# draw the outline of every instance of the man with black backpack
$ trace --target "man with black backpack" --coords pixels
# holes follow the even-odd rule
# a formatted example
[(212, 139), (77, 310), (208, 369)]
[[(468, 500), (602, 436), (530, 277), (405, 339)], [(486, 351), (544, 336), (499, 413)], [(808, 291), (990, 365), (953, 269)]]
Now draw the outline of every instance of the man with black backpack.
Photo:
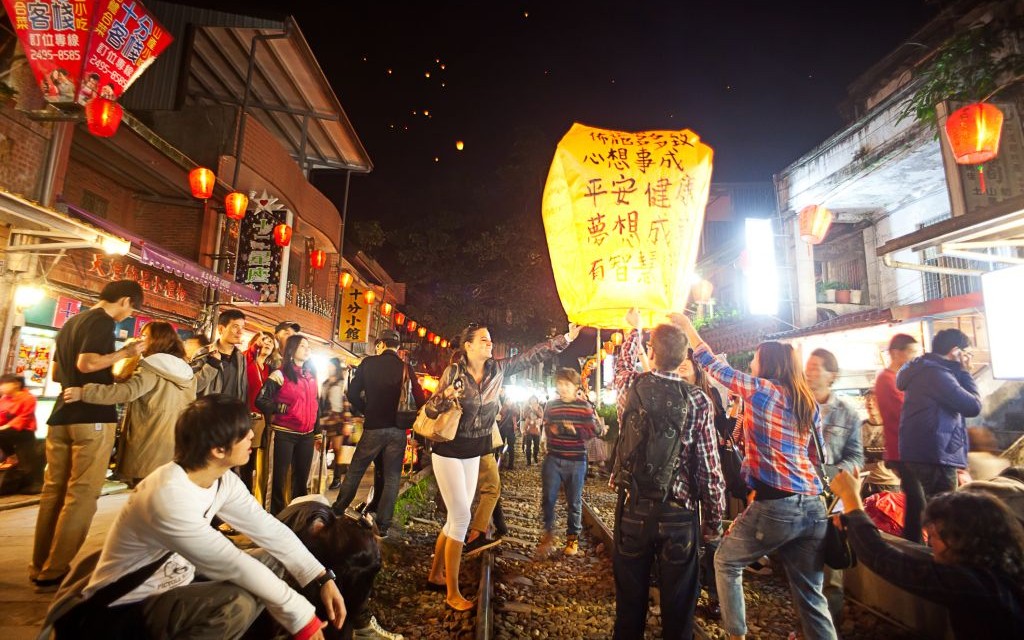
[(647, 615), (649, 582), (652, 564), (657, 555), (661, 611), (672, 613), (661, 618), (664, 639), (692, 639), (694, 611), (698, 595), (698, 554), (701, 512), (705, 519), (703, 530), (705, 540), (720, 538), (725, 507), (725, 484), (719, 460), (710, 399), (700, 389), (683, 381), (675, 372), (686, 355), (687, 339), (679, 327), (663, 323), (653, 329), (647, 351), (653, 370), (639, 376), (628, 393), (615, 455), (613, 481), (619, 493), (615, 520), (613, 566), (616, 589), (616, 615), (614, 639), (643, 638)]

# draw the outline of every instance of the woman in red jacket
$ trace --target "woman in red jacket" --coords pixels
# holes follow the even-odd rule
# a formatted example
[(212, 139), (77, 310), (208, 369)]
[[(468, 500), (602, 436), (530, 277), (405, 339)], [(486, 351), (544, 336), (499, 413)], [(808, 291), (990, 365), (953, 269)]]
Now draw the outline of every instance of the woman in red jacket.
[(273, 453), (271, 503), (270, 512), (275, 515), (286, 506), (285, 493), (285, 481), (290, 468), (292, 474), (290, 500), (307, 494), (306, 488), (312, 462), (319, 406), (317, 381), (310, 357), (311, 352), (306, 338), (300, 335), (293, 335), (287, 339), (284, 349), (282, 365), (269, 376), (256, 400), (256, 406), (270, 417), (273, 430)]

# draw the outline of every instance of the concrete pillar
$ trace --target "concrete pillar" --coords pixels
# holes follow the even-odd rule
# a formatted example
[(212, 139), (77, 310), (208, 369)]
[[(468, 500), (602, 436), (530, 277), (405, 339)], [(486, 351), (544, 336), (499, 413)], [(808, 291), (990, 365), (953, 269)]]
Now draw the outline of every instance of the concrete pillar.
[(795, 299), (796, 317), (793, 323), (800, 327), (811, 326), (817, 322), (817, 312), (816, 289), (814, 267), (813, 246), (800, 239), (799, 226), (799, 217), (794, 217), (791, 222), (790, 229), (794, 240), (793, 261), (793, 277), (795, 281), (793, 292)]

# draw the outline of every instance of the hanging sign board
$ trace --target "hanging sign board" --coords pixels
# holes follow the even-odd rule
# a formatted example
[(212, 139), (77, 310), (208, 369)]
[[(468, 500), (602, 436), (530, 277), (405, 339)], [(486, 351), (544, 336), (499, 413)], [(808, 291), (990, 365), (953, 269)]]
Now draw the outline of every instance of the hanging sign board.
[(633, 306), (639, 308), (647, 327), (663, 321), (666, 312), (683, 310), (690, 290), (689, 280), (697, 254), (712, 172), (712, 149), (690, 130), (630, 132), (597, 129), (576, 123), (560, 141), (552, 161), (543, 196), (543, 219), (558, 293), (570, 321), (599, 328), (621, 328), (626, 312)]
[(353, 280), (352, 284), (342, 289), (338, 331), (338, 342), (369, 342), (369, 331), (370, 305), (364, 300), (367, 287)]
[[(235, 281), (252, 287), (260, 293), (259, 305), (284, 306), (286, 299), (288, 267), (290, 252), (289, 246), (281, 247), (276, 244), (273, 237), (273, 229), (281, 223), (293, 225), (293, 214), (275, 197), (264, 191), (258, 197), (252, 191), (249, 201), (250, 209), (238, 224), (238, 246), (235, 270)], [(245, 304), (250, 301), (236, 299), (234, 304)]]
[(6, 11), (45, 99), (50, 102), (63, 103), (73, 102), (80, 81), (85, 47), (88, 39), (91, 19), (96, 0), (3, 0)]

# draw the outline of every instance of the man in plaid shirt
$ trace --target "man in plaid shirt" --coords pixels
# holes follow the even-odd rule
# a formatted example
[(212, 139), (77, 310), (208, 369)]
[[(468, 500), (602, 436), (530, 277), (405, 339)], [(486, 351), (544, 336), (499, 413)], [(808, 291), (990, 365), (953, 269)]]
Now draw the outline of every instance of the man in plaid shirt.
[[(653, 329), (648, 351), (653, 371), (638, 376), (626, 399), (624, 417), (643, 408), (651, 417), (640, 425), (653, 425), (659, 433), (674, 429), (680, 439), (679, 466), (667, 497), (646, 494), (641, 489), (636, 496), (621, 488), (615, 524), (615, 546), (613, 564), (616, 588), (616, 616), (614, 639), (643, 638), (647, 614), (649, 577), (656, 553), (659, 565), (658, 580), (662, 610), (673, 614), (663, 616), (663, 638), (692, 638), (694, 610), (698, 594), (699, 509), (703, 512), (705, 539), (716, 539), (721, 536), (725, 502), (725, 484), (719, 460), (710, 399), (700, 390), (682, 380), (675, 372), (686, 355), (687, 339), (678, 327), (664, 323)], [(616, 458), (616, 472), (620, 471), (623, 460)]]

